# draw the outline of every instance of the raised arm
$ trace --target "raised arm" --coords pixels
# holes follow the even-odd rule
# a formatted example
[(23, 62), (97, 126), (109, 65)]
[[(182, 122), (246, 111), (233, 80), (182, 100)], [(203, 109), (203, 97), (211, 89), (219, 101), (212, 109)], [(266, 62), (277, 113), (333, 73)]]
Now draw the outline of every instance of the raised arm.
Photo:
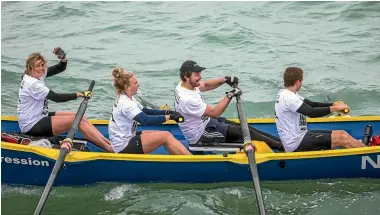
[(66, 71), (65, 70), (67, 66), (67, 62), (66, 53), (60, 48), (58, 47), (54, 49), (53, 52), (60, 60), (61, 61), (57, 64), (48, 68), (47, 72), (47, 76), (45, 77), (49, 77), (60, 73), (64, 71)]
[(232, 88), (234, 83), (238, 84), (238, 79), (237, 77), (233, 77), (227, 76), (223, 78), (218, 78), (205, 81), (201, 81), (199, 89), (201, 90), (199, 91), (207, 91), (215, 89), (220, 86), (224, 84), (225, 83), (229, 84)]
[(60, 73), (64, 71), (65, 71), (65, 70), (67, 66), (67, 61), (63, 62), (64, 61), (60, 61), (59, 63), (55, 65), (48, 68), (47, 75), (46, 77), (49, 77)]
[(217, 79), (213, 79), (205, 81), (201, 81), (199, 88), (200, 91), (209, 91), (215, 89), (220, 86), (224, 84), (226, 80), (224, 79), (226, 78), (215, 78)]

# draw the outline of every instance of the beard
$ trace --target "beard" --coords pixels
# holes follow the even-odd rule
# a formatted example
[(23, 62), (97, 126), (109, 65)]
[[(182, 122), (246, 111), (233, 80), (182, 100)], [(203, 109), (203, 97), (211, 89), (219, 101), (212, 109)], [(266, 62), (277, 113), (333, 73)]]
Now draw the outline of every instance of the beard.
[(191, 86), (195, 88), (195, 87), (199, 87), (200, 85), (200, 80), (196, 81), (190, 80), (189, 83)]

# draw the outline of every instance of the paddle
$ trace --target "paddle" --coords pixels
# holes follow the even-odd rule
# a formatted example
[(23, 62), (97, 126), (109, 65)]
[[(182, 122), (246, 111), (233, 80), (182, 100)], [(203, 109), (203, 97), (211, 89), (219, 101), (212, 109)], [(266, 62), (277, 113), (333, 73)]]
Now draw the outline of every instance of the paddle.
[[(265, 215), (266, 213), (263, 199), (261, 189), (258, 172), (256, 163), (255, 159), (255, 155), (254, 151), (255, 147), (252, 141), (251, 142), (251, 138), (248, 125), (246, 119), (245, 112), (243, 108), (243, 105), (241, 101), (240, 95), (237, 95), (236, 97), (237, 105), (236, 103), (239, 118), (242, 129), (243, 136), (244, 140), (244, 151), (246, 152), (248, 159), (251, 172), (251, 174), (256, 195), (256, 199), (259, 207), (259, 211), (261, 215)], [(236, 83), (234, 86), (236, 89), (238, 86)]]
[(141, 104), (145, 107), (150, 107), (154, 109), (159, 109), (159, 108), (158, 106), (151, 103), (145, 100), (140, 96), (136, 94), (135, 96), (139, 99)]
[(89, 92), (84, 98), (78, 110), (74, 119), (73, 124), (67, 135), (67, 137), (62, 141), (62, 145), (61, 146), (66, 143), (70, 145), (69, 149), (65, 148), (65, 147), (61, 147), (60, 151), (59, 156), (54, 166), (47, 183), (34, 213), (34, 215), (39, 215), (41, 212), (49, 195), (57, 175), (59, 171), (62, 166), (66, 156), (71, 151), (72, 145), (72, 141), (78, 128), (80, 122), (85, 112), (87, 107), (88, 101), (91, 97), (91, 93), (94, 86), (95, 82), (96, 81), (92, 80), (88, 90)]
[(147, 100), (143, 99), (138, 90), (138, 94), (135, 95), (136, 100), (141, 103), (142, 106), (146, 108), (147, 107), (158, 110), (169, 110), (172, 108), (166, 104), (167, 105), (163, 105), (159, 106), (149, 102)]

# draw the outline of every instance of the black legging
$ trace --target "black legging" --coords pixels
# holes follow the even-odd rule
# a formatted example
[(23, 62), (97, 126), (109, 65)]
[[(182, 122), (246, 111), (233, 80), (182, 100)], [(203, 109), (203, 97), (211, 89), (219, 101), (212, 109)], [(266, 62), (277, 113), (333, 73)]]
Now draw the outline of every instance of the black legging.
[[(279, 150), (280, 151), (284, 151), (284, 147), (282, 146), (281, 141), (279, 138), (272, 135), (268, 133), (261, 131), (250, 126), (249, 127), (250, 135), (252, 140), (261, 141), (265, 142), (271, 149)], [(234, 142), (237, 140), (243, 140), (242, 128), (241, 128), (240, 124), (226, 119), (225, 123), (228, 124), (227, 134), (226, 141), (229, 142)]]

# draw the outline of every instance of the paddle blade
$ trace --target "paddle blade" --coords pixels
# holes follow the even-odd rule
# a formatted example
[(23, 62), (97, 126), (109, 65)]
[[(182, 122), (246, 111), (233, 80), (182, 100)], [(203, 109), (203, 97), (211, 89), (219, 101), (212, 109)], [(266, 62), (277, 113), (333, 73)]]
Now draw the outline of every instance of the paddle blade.
[(37, 206), (35, 210), (34, 215), (40, 215), (46, 202), (54, 183), (57, 176), (66, 156), (67, 156), (68, 152), (66, 149), (61, 149), (59, 155), (59, 156), (54, 166), (49, 178), (42, 195)]
[[(34, 213), (35, 215), (39, 215), (41, 212), (46, 202), (51, 190), (53, 186), (58, 173), (62, 166), (64, 162), (65, 158), (71, 149), (71, 147), (66, 148), (62, 147), (60, 150), (59, 156), (54, 166), (47, 183)], [(70, 141), (73, 139), (78, 128), (80, 122), (86, 110), (88, 101), (91, 97), (85, 97), (82, 102), (76, 114), (71, 128), (68, 133), (66, 137), (67, 141)], [(95, 82), (96, 81), (92, 80), (89, 87), (88, 92), (92, 92)], [(72, 143), (71, 142), (68, 144), (72, 145)]]

